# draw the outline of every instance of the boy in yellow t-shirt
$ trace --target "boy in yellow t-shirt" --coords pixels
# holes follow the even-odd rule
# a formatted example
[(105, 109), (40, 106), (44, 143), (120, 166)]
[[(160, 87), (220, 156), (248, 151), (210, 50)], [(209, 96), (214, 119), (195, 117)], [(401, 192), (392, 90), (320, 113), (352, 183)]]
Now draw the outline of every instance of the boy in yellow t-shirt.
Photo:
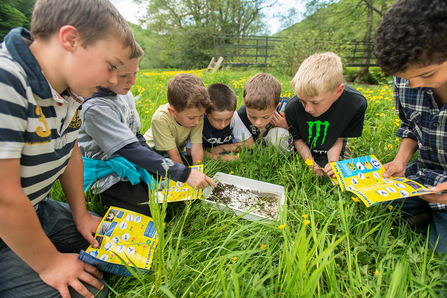
[[(212, 105), (207, 91), (202, 81), (195, 75), (187, 73), (182, 73), (177, 75), (169, 81), (167, 94), (168, 100), (168, 104), (160, 106), (154, 114), (151, 123), (151, 128), (146, 132), (144, 136), (149, 146), (158, 152), (162, 154), (166, 153), (170, 159), (181, 164), (196, 164), (198, 160), (203, 160), (204, 152), (202, 146), (203, 115), (206, 109)], [(191, 157), (184, 156), (185, 146), (188, 140), (191, 140)]]

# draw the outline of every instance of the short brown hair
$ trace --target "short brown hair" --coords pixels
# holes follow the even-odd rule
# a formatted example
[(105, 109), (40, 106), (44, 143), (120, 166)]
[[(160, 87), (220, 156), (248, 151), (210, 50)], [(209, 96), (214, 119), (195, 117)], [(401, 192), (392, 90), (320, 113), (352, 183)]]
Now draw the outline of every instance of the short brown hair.
[(123, 43), (123, 48), (131, 47), (132, 57), (135, 51), (135, 40), (127, 22), (109, 0), (37, 0), (35, 4), (32, 16), (31, 29), (31, 34), (34, 39), (40, 38), (47, 40), (55, 33), (59, 31), (62, 26), (71, 25), (77, 29), (82, 39), (82, 45), (84, 48), (95, 43), (97, 40), (106, 40), (115, 38)]
[(244, 105), (248, 108), (258, 110), (265, 110), (272, 107), (276, 107), (279, 103), (281, 91), (281, 85), (279, 81), (271, 75), (266, 73), (259, 73), (249, 79), (246, 83), (244, 87), (243, 100), (244, 98)]
[(235, 111), (237, 104), (237, 98), (235, 93), (228, 85), (221, 83), (212, 83), (207, 89), (212, 104), (206, 111), (207, 114), (217, 111), (217, 112), (228, 111)]
[(177, 112), (181, 112), (186, 109), (208, 109), (211, 104), (212, 106), (209, 95), (203, 83), (199, 77), (193, 74), (189, 73), (180, 73), (172, 78), (168, 83), (168, 87), (167, 96), (170, 106), (174, 108)]
[(130, 58), (131, 59), (138, 59), (142, 56), (144, 55), (144, 51), (141, 47), (136, 41), (135, 44), (135, 50), (133, 54)]
[(292, 88), (298, 97), (305, 96), (314, 97), (327, 92), (334, 93), (343, 82), (343, 65), (339, 56), (332, 52), (321, 53), (312, 55), (303, 61), (291, 83)]

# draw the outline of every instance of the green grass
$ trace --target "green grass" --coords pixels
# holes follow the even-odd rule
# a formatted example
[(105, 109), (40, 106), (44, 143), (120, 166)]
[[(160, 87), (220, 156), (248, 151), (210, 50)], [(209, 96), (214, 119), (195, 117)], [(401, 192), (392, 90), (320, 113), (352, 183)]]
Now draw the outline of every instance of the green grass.
[[(222, 172), (282, 185), (286, 190), (287, 203), (278, 221), (254, 222), (244, 220), (230, 213), (216, 210), (200, 201), (188, 204), (176, 203), (173, 219), (160, 234), (160, 240), (152, 266), (155, 274), (132, 277), (109, 276), (108, 283), (112, 289), (112, 297), (444, 297), (447, 293), (447, 274), (444, 257), (431, 251), (419, 234), (405, 226), (392, 226), (393, 221), (397, 216), (397, 209), (389, 212), (385, 204), (367, 208), (360, 202), (354, 202), (349, 194), (330, 184), (326, 178), (315, 177), (298, 155), (284, 156), (258, 145), (251, 153), (243, 151), (239, 160), (231, 162), (204, 161), (206, 174), (212, 177), (217, 172)], [(400, 122), (393, 109), (392, 86), (382, 85), (377, 87), (355, 86), (368, 98), (363, 137), (348, 140), (354, 156), (374, 154), (384, 163), (391, 161), (396, 153), (399, 142), (394, 135)], [(141, 71), (132, 92), (140, 97), (136, 105), (141, 118), (143, 134), (149, 127), (152, 114), (160, 104), (165, 103), (167, 82), (176, 72)], [(212, 74), (194, 70), (207, 85), (216, 82), (226, 83), (235, 90), (241, 106), (244, 82), (258, 71), (248, 70), (243, 72), (225, 71)], [(282, 96), (292, 96), (289, 77), (273, 74), (281, 81), (283, 88)], [(161, 230), (164, 215), (158, 205), (150, 204), (157, 226)], [(64, 199), (60, 186), (56, 185), (49, 195), (56, 199)], [(102, 214), (104, 210), (95, 202), (88, 199), (88, 207)]]

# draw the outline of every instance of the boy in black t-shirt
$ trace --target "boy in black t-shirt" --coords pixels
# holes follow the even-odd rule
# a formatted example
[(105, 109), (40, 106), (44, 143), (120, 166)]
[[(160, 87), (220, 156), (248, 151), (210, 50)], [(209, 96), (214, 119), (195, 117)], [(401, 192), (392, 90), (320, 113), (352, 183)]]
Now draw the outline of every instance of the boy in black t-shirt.
[(329, 163), (338, 161), (343, 156), (342, 151), (345, 138), (362, 136), (364, 117), (367, 106), (366, 98), (353, 87), (343, 84), (343, 69), (340, 57), (332, 52), (311, 55), (303, 62), (291, 83), (292, 87), (297, 95), (290, 100), (286, 107), (285, 115), (289, 126), (289, 130), (293, 137), (294, 146), (304, 160), (311, 159), (313, 172), (320, 177), (325, 172), (331, 175), (333, 173)]

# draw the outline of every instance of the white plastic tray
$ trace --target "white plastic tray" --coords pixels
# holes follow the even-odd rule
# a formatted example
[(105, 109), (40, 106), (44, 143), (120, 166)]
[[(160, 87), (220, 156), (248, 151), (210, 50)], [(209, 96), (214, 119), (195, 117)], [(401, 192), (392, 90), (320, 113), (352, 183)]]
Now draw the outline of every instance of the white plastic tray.
[[(278, 212), (283, 209), (283, 206), (285, 202), (285, 190), (283, 186), (273, 184), (251, 179), (246, 178), (238, 176), (217, 172), (213, 178), (214, 181), (223, 183), (232, 184), (238, 187), (243, 189), (247, 189), (270, 193), (278, 195), (279, 207)], [(272, 220), (277, 218), (267, 217), (251, 213), (247, 213), (247, 211), (239, 210), (241, 209), (232, 208), (222, 203), (219, 203), (207, 200), (207, 199), (211, 194), (214, 189), (210, 186), (203, 190), (203, 197), (205, 198), (205, 202), (212, 205), (218, 209), (221, 210), (229, 209), (233, 210), (235, 214), (239, 215), (243, 215), (242, 218), (249, 220)]]

